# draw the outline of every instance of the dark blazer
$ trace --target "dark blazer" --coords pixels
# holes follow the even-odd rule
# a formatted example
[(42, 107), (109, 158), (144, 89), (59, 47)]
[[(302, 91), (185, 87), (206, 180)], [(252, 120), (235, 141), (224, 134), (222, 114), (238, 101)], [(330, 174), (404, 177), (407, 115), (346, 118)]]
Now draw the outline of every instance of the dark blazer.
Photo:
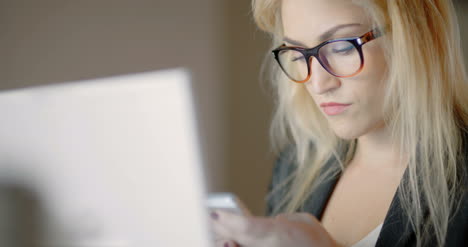
[[(399, 205), (398, 188), (386, 216), (375, 247), (406, 246), (416, 246), (416, 239), (414, 231), (410, 227), (405, 229), (408, 218)], [(461, 205), (455, 216), (449, 223), (445, 247), (449, 247), (468, 246), (468, 193), (465, 193), (461, 200)], [(301, 210), (297, 211), (307, 212), (313, 215), (320, 221), (325, 207), (338, 180), (341, 174), (327, 180), (319, 186), (315, 192), (310, 195), (304, 204)], [(291, 163), (290, 152), (283, 152), (277, 161), (274, 166), (272, 179), (269, 187), (270, 191), (293, 171), (294, 167)], [(286, 188), (279, 190), (275, 190), (275, 193), (267, 200), (267, 215), (271, 216), (273, 207), (279, 202), (286, 192)], [(332, 159), (327, 162), (326, 167), (333, 165), (337, 165), (336, 160)], [(407, 171), (405, 171), (402, 182), (407, 179)], [(436, 242), (434, 237), (433, 245), (425, 245), (428, 246), (436, 246)], [(467, 148), (465, 148), (465, 154), (468, 154)], [(466, 189), (468, 184), (464, 183)]]

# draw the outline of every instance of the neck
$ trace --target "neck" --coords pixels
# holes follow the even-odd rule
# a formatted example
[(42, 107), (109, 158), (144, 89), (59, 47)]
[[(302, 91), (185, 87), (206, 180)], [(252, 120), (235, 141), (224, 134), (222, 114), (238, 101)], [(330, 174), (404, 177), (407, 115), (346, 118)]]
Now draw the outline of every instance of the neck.
[(382, 126), (371, 131), (365, 135), (358, 138), (357, 143), (356, 151), (352, 161), (353, 164), (360, 167), (374, 168), (401, 168), (407, 163), (402, 161), (404, 158), (397, 142), (393, 139), (389, 130), (386, 126)]

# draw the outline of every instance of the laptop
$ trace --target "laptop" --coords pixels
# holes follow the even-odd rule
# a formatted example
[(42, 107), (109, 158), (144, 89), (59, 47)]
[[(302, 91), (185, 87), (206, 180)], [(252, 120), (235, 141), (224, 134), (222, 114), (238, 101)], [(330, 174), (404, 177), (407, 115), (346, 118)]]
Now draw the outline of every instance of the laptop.
[(7, 91), (0, 93), (0, 246), (115, 247), (130, 247), (181, 246), (202, 247), (211, 246), (207, 212), (204, 206), (205, 190), (201, 153), (191, 92), (190, 75), (184, 68), (167, 70)]

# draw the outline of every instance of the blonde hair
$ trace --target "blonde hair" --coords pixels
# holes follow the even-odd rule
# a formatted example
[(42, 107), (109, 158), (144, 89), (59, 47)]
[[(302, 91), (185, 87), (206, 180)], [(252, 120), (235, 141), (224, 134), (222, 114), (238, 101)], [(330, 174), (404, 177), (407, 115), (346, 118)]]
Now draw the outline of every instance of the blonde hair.
[[(449, 219), (456, 208), (459, 196), (465, 193), (466, 188), (462, 183), (464, 164), (462, 134), (467, 131), (468, 117), (468, 82), (462, 55), (460, 36), (454, 8), (451, 0), (353, 0), (357, 4), (364, 8), (372, 19), (375, 27), (386, 27), (386, 35), (382, 37), (389, 68), (385, 104), (386, 123), (403, 150), (407, 151), (409, 158), (407, 171), (408, 179), (400, 184), (399, 191), (400, 205), (409, 217), (409, 223), (416, 233), (417, 246), (425, 246), (432, 236), (436, 237), (438, 246), (444, 245)], [(271, 129), (272, 143), (277, 150), (281, 150), (288, 146), (293, 146), (295, 151), (294, 162), (297, 167), (294, 173), (278, 187), (291, 183), (290, 188), (280, 204), (276, 206), (274, 212), (293, 212), (299, 210), (309, 195), (326, 179), (344, 170), (348, 161), (352, 158), (355, 140), (348, 141), (338, 138), (333, 132), (305, 89), (304, 85), (291, 82), (275, 65), (269, 64), (276, 101), (276, 107)], [(281, 0), (252, 0), (254, 18), (259, 28), (271, 34), (273, 41), (273, 47), (280, 45), (283, 33), (281, 21)], [(323, 169), (327, 161), (334, 156), (341, 165), (337, 168)], [(429, 211), (428, 218), (424, 220), (424, 206)], [(275, 187), (271, 193), (280, 189)]]

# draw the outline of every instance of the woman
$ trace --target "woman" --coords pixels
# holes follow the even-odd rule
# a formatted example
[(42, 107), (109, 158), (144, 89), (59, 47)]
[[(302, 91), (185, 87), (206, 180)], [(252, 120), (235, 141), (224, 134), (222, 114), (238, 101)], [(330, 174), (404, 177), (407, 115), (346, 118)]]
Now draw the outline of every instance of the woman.
[(468, 84), (460, 46), (459, 32), (452, 2), (446, 0), (253, 0), (253, 13), (258, 26), (272, 35), (275, 48), (272, 78), (278, 97), (272, 132), (274, 143), (282, 151), (274, 170), (268, 206), (270, 217), (243, 217), (219, 211), (212, 212), (214, 230), (220, 239), (219, 246), (350, 246), (465, 246), (468, 242), (468, 207), (466, 174), (468, 147)]

